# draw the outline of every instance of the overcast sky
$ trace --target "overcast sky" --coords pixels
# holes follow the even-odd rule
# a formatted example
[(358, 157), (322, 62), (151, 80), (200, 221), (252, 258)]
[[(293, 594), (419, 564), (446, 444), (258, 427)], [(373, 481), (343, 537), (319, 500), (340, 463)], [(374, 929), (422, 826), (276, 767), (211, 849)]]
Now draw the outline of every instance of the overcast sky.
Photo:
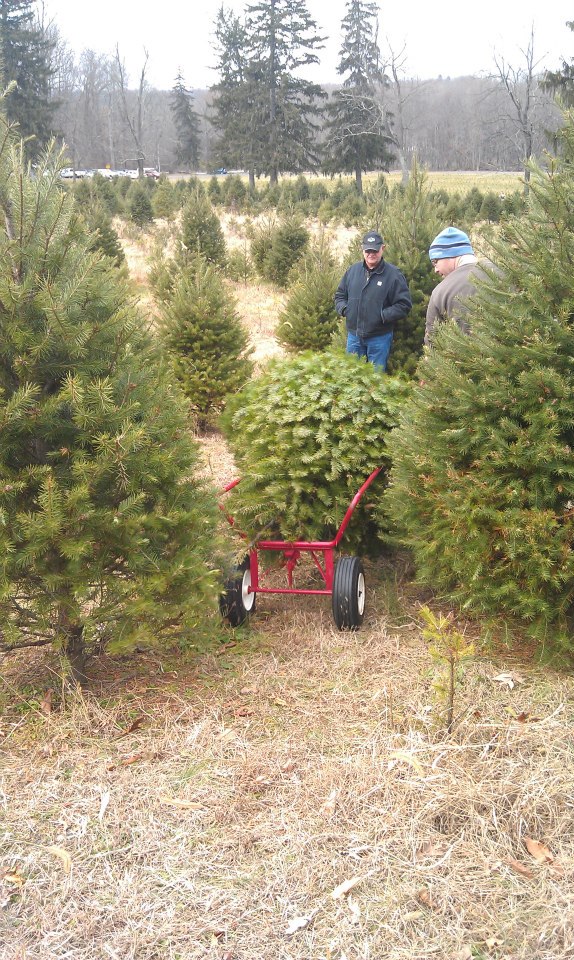
[[(494, 53), (514, 66), (524, 64), (522, 50), (526, 50), (533, 25), (535, 58), (541, 68), (557, 68), (563, 59), (574, 58), (574, 34), (564, 24), (574, 18), (573, 0), (483, 0), (479, 3), (419, 0), (380, 0), (379, 35), (381, 47), (385, 51), (387, 38), (395, 52), (406, 48), (405, 75), (422, 78), (449, 77), (492, 72)], [(212, 43), (214, 22), (222, 0), (67, 0), (44, 0), (45, 12), (57, 25), (61, 35), (77, 53), (87, 48), (103, 53), (113, 54), (117, 43), (127, 68), (130, 81), (135, 86), (144, 61), (144, 48), (149, 54), (147, 77), (151, 85), (161, 89), (171, 89), (179, 69), (190, 89), (206, 88), (217, 81)], [(306, 77), (317, 82), (328, 83), (338, 81), (336, 70), (341, 39), (340, 24), (346, 9), (346, 0), (308, 0), (308, 8), (321, 34), (327, 37), (324, 50), (319, 52), (322, 64)], [(243, 0), (227, 0), (223, 5), (239, 14), (247, 7)]]

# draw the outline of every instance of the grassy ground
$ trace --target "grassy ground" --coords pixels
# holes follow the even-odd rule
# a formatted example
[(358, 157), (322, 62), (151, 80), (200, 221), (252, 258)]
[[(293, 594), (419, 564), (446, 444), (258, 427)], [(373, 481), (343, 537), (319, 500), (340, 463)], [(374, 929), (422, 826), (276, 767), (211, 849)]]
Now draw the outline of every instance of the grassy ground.
[[(444, 703), (435, 693), (436, 670), (422, 635), (419, 594), (402, 565), (388, 559), (368, 568), (368, 606), (365, 624), (357, 634), (338, 633), (324, 598), (261, 597), (251, 627), (235, 632), (222, 628), (212, 650), (194, 658), (146, 652), (130, 660), (96, 659), (88, 692), (71, 692), (62, 684), (59, 661), (39, 651), (4, 659), (0, 682), (0, 740), (1, 760), (0, 939), (2, 960), (427, 960), (570, 960), (574, 954), (574, 678), (540, 667), (525, 653), (479, 643), (456, 688), (454, 733), (446, 735)], [(243, 319), (262, 360), (278, 350), (272, 331), (282, 295), (266, 286), (236, 286)], [(234, 467), (217, 434), (202, 438), (207, 472), (220, 484), (234, 476)], [(133, 277), (145, 287), (145, 258), (132, 238), (124, 243)], [(470, 636), (478, 630), (461, 624)]]
[(370, 570), (369, 613), (362, 631), (344, 635), (334, 629), (327, 601), (307, 598), (264, 597), (250, 629), (229, 633), (213, 652), (193, 660), (148, 654), (131, 661), (98, 660), (89, 694), (71, 694), (61, 687), (56, 663), (40, 658), (9, 663), (2, 682), (2, 884), (0, 926), (3, 960), (212, 958), (216, 960), (422, 960), (428, 958), (520, 960), (567, 960), (574, 952), (573, 678), (542, 670), (511, 653), (480, 655), (467, 667), (455, 703), (456, 725), (452, 737), (445, 736), (442, 708), (432, 694), (433, 667), (421, 634), (416, 595), (389, 566)]

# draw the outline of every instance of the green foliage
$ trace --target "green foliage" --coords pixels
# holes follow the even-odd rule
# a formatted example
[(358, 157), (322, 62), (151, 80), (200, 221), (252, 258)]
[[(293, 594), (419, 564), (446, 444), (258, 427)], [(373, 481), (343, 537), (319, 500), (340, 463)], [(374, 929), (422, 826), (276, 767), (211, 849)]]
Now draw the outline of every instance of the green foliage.
[(84, 652), (105, 641), (116, 652), (175, 640), (191, 643), (217, 593), (216, 502), (198, 473), (199, 453), (187, 430), (187, 405), (160, 362), (132, 301), (129, 285), (109, 261), (90, 252), (91, 238), (75, 211), (72, 192), (61, 190), (56, 172), (62, 164), (62, 155), (48, 155), (33, 179), (27, 175), (21, 149), (12, 145), (4, 130), (0, 152), (1, 255), (0, 260), (0, 578), (1, 648), (52, 642), (67, 653), (79, 675), (84, 671)]
[(176, 148), (176, 161), (186, 167), (197, 171), (199, 164), (200, 126), (199, 116), (194, 109), (194, 98), (192, 92), (186, 88), (183, 77), (179, 73), (170, 96), (170, 107), (177, 133)]
[(207, 261), (213, 264), (223, 264), (226, 254), (224, 238), (219, 219), (202, 187), (197, 186), (183, 208), (182, 221), (182, 241), (185, 252), (184, 256), (193, 259), (199, 254)]
[[(574, 60), (572, 57), (569, 61), (562, 59), (561, 68), (555, 71), (546, 71), (541, 82), (542, 89), (552, 92), (557, 97), (564, 107), (569, 108), (574, 107)], [(572, 31), (574, 31), (574, 21), (567, 21), (566, 26)]]
[(426, 174), (414, 160), (407, 186), (393, 193), (386, 205), (381, 230), (387, 245), (384, 256), (400, 268), (407, 280), (413, 304), (410, 314), (396, 326), (388, 367), (390, 373), (401, 371), (412, 375), (422, 351), (427, 306), (430, 294), (437, 281), (428, 253), (429, 246), (435, 236), (443, 227), (428, 193)]
[(474, 646), (454, 625), (452, 615), (445, 616), (441, 613), (435, 615), (428, 606), (423, 606), (420, 611), (426, 625), (423, 629), (423, 638), (427, 641), (429, 653), (436, 669), (432, 684), (432, 688), (435, 700), (444, 713), (446, 720), (446, 731), (449, 736), (454, 729), (454, 706), (456, 690), (463, 680), (465, 666), (474, 656)]
[(252, 364), (249, 356), (247, 336), (242, 327), (236, 311), (236, 305), (215, 268), (204, 260), (199, 254), (175, 278), (171, 295), (161, 305), (160, 332), (175, 373), (202, 426), (212, 420), (220, 411), (228, 394), (237, 391), (252, 374)]
[(153, 210), (151, 201), (148, 193), (145, 188), (138, 183), (132, 185), (127, 198), (127, 203), (130, 219), (140, 227), (144, 227), (153, 221)]
[(544, 172), (533, 164), (527, 215), (502, 222), (493, 244), (493, 259), (502, 272), (491, 275), (468, 317), (472, 335), (464, 336), (454, 324), (443, 324), (418, 368), (419, 383), (405, 408), (393, 442), (395, 457), (389, 500), (390, 511), (405, 530), (405, 540), (412, 548), (420, 578), (471, 610), (530, 623), (532, 633), (542, 641), (561, 640), (571, 649), (569, 622), (574, 598), (574, 401), (571, 387), (574, 373), (574, 283), (572, 267), (574, 260), (574, 125), (570, 117), (561, 137), (562, 153)]
[(255, 266), (262, 278), (284, 287), (287, 283), (290, 271), (307, 249), (309, 242), (309, 232), (300, 221), (294, 218), (291, 218), (276, 226), (273, 218), (258, 226), (253, 233), (252, 246), (252, 258)]
[(179, 208), (179, 200), (175, 189), (172, 183), (166, 179), (161, 179), (152, 197), (151, 203), (154, 217), (170, 220), (174, 218)]
[(253, 264), (249, 254), (249, 248), (245, 241), (243, 248), (234, 248), (228, 255), (225, 267), (226, 276), (231, 280), (242, 283), (246, 283), (253, 278), (254, 272)]
[(324, 237), (294, 269), (287, 303), (279, 318), (276, 334), (278, 341), (288, 348), (322, 350), (326, 349), (330, 344), (339, 319), (334, 304), (334, 295), (340, 279), (340, 268), (334, 261), (326, 240)]
[(275, 532), (286, 538), (318, 539), (335, 534), (355, 493), (376, 466), (383, 468), (367, 499), (361, 501), (346, 532), (344, 548), (351, 551), (359, 544), (365, 545), (374, 534), (370, 505), (380, 499), (390, 462), (389, 431), (396, 424), (399, 409), (409, 389), (407, 382), (384, 375), (355, 356), (326, 352), (319, 355), (307, 352), (290, 359), (272, 361), (267, 370), (231, 399), (221, 422), (241, 475), (241, 484), (230, 496), (230, 512), (238, 517), (239, 527), (255, 538)]
[(244, 180), (239, 176), (230, 174), (225, 177), (225, 181), (221, 189), (221, 197), (226, 206), (233, 210), (238, 211), (244, 209), (248, 202), (249, 198), (249, 192)]
[(490, 190), (484, 196), (479, 212), (479, 218), (496, 224), (500, 219), (502, 208), (502, 202), (499, 196)]
[(53, 115), (59, 103), (53, 95), (52, 82), (55, 71), (52, 65), (55, 43), (39, 25), (34, 3), (30, 0), (2, 0), (0, 8), (0, 70), (2, 98), (2, 112), (9, 122), (18, 124), (18, 133), (26, 142), (26, 154), (33, 159), (37, 158), (52, 136)]
[(324, 170), (330, 173), (345, 172), (355, 174), (356, 192), (362, 194), (362, 172), (371, 169), (386, 168), (392, 156), (388, 148), (389, 140), (386, 116), (380, 105), (380, 88), (386, 81), (381, 65), (381, 59), (378, 41), (378, 6), (371, 0), (347, 0), (345, 16), (341, 22), (342, 40), (338, 73), (345, 77), (342, 87), (336, 89), (326, 109), (327, 119)]
[(90, 250), (98, 250), (112, 259), (117, 266), (122, 266), (125, 262), (125, 256), (120, 242), (117, 233), (113, 227), (111, 219), (103, 209), (96, 209), (89, 218), (88, 223), (92, 236), (92, 241), (90, 245)]

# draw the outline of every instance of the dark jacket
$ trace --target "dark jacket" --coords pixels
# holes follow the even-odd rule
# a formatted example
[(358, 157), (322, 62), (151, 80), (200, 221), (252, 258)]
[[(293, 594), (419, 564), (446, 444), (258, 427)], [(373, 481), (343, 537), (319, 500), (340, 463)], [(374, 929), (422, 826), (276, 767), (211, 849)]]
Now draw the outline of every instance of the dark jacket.
[(335, 305), (338, 313), (346, 318), (347, 330), (364, 339), (393, 331), (396, 322), (406, 317), (411, 310), (412, 302), (406, 280), (400, 269), (382, 259), (374, 270), (369, 271), (364, 262), (354, 263), (345, 273), (335, 294)]

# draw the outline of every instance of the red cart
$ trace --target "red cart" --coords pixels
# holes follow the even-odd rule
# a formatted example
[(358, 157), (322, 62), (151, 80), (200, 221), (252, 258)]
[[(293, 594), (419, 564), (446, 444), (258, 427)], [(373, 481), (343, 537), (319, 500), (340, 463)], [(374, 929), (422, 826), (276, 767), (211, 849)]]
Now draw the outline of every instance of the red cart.
[[(357, 630), (363, 621), (365, 609), (365, 578), (362, 560), (357, 556), (341, 556), (335, 562), (335, 552), (339, 546), (355, 509), (361, 498), (380, 472), (380, 466), (373, 471), (354, 496), (333, 541), (304, 541), (262, 540), (256, 542), (225, 584), (220, 599), (220, 611), (233, 627), (241, 625), (255, 609), (257, 594), (291, 594), (331, 596), (333, 616), (338, 629)], [(325, 585), (320, 589), (301, 588), (293, 586), (293, 572), (304, 554), (310, 555), (321, 575)], [(281, 566), (286, 572), (287, 586), (277, 587), (266, 584), (265, 575), (259, 565), (259, 554), (269, 551), (282, 554)], [(223, 492), (228, 492), (239, 484), (241, 480), (237, 479), (227, 485)], [(233, 525), (233, 518), (228, 516), (229, 522)]]

